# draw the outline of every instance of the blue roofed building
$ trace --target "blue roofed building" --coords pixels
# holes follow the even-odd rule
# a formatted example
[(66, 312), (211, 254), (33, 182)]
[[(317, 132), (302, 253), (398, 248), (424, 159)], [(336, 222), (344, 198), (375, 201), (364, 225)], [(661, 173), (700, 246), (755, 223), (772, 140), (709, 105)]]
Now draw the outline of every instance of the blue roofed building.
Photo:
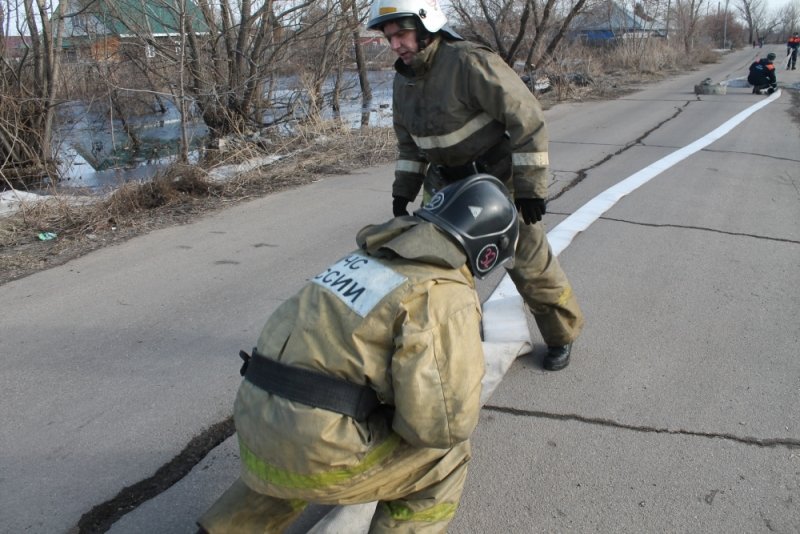
[(655, 37), (667, 37), (667, 32), (665, 23), (657, 17), (647, 14), (641, 4), (635, 4), (632, 9), (628, 9), (614, 0), (609, 0), (599, 3), (587, 9), (575, 17), (570, 26), (569, 36), (571, 40), (579, 40), (589, 44), (604, 44), (614, 42), (621, 39)]

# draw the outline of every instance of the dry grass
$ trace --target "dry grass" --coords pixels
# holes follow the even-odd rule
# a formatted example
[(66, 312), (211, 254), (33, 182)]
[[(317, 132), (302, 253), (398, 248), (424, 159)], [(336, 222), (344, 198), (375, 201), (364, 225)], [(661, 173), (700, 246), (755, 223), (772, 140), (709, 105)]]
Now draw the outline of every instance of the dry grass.
[[(658, 80), (673, 73), (683, 71), (687, 68), (684, 48), (679, 44), (657, 39), (630, 39), (608, 47), (593, 47), (576, 44), (571, 45), (563, 51), (564, 55), (537, 73), (537, 77), (547, 77), (551, 83), (551, 89), (538, 96), (545, 109), (564, 101), (603, 99), (618, 97), (631, 91), (640, 83)], [(698, 48), (693, 54), (694, 63), (713, 63), (719, 60), (719, 54), (707, 48)]]
[[(236, 176), (224, 182), (210, 180), (209, 169), (197, 166), (172, 165), (151, 181), (140, 183), (126, 183), (106, 196), (89, 201), (59, 192), (40, 201), (23, 203), (20, 210), (10, 216), (0, 218), (0, 284), (25, 276), (40, 269), (58, 265), (91, 251), (162, 227), (182, 223), (231, 203), (294, 187), (314, 181), (323, 175), (346, 174), (352, 170), (393, 161), (396, 153), (394, 134), (391, 129), (352, 130), (332, 123), (322, 123), (300, 127), (297, 135), (269, 145), (265, 151), (264, 141), (237, 141), (235, 150), (228, 151), (217, 157), (217, 165), (246, 161), (256, 156), (283, 155), (282, 159), (272, 164)], [(57, 239), (42, 241), (37, 237), (42, 232), (57, 233)]]

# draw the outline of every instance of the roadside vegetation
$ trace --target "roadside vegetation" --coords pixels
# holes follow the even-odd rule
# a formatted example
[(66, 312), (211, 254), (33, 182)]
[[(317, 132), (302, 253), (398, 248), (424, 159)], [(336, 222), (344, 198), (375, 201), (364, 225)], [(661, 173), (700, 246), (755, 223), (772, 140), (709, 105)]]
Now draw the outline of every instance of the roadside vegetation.
[[(207, 167), (176, 162), (162, 170), (151, 180), (144, 182), (128, 182), (101, 195), (59, 192), (32, 202), (23, 202), (15, 212), (0, 219), (0, 284), (48, 267), (58, 265), (91, 251), (165, 226), (184, 223), (234, 203), (309, 183), (331, 174), (346, 174), (350, 171), (392, 161), (395, 154), (394, 133), (388, 128), (349, 129), (337, 124), (321, 124), (285, 140), (281, 146), (271, 147), (270, 154), (281, 158), (273, 163), (224, 179), (214, 178)], [(264, 148), (241, 140), (221, 163), (229, 164), (247, 161), (264, 155)], [(54, 239), (46, 239), (48, 233), (56, 235)]]
[[(73, 0), (51, 6), (46, 2), (14, 0), (0, 4), (0, 190), (47, 192), (46, 199), (24, 203), (11, 215), (0, 218), (0, 284), (87, 252), (166, 225), (180, 223), (231, 203), (313, 181), (321, 177), (394, 160), (394, 132), (369, 124), (375, 107), (368, 72), (391, 68), (394, 57), (379, 35), (363, 30), (370, 2), (363, 0), (341, 0), (251, 3), (245, 0)], [(637, 85), (698, 64), (717, 61), (716, 49), (746, 46), (760, 38), (780, 40), (798, 25), (798, 13), (790, 6), (769, 14), (764, 0), (735, 0), (711, 7), (708, 0), (649, 0), (645, 2), (602, 0), (505, 0), (453, 0), (449, 22), (464, 36), (492, 47), (518, 71), (546, 108), (562, 101), (613, 98)], [(62, 189), (54, 132), (62, 125), (61, 107), (77, 101), (119, 125), (128, 152), (108, 156), (114, 161), (155, 151), (132, 125), (138, 115), (177, 109), (180, 126), (172, 163), (147, 182), (129, 182), (101, 194)], [(360, 127), (353, 128), (341, 112), (350, 79), (357, 79), (361, 110)], [(213, 172), (219, 167), (266, 157), (277, 161), (221, 181)], [(209, 133), (200, 146), (190, 133), (190, 124), (201, 122)], [(606, 30), (593, 34), (584, 29), (600, 24)], [(283, 86), (288, 77), (298, 82), (291, 91)], [(197, 150), (201, 155), (197, 162), (189, 156)]]

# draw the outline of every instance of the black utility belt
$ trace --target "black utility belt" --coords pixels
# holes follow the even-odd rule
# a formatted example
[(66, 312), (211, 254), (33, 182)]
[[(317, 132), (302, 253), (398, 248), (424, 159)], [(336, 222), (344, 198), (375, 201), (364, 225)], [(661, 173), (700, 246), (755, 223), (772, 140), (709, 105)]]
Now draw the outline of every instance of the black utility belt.
[(243, 351), (239, 352), (244, 362), (241, 372), (245, 379), (262, 390), (292, 401), (346, 415), (360, 421), (366, 419), (380, 404), (376, 392), (368, 386), (362, 386), (334, 377), (317, 372), (288, 365), (267, 358), (257, 352), (254, 347), (252, 357)]
[(491, 148), (474, 160), (464, 164), (456, 166), (451, 166), (435, 165), (440, 176), (447, 182), (452, 182), (466, 178), (475, 174), (483, 173), (487, 172), (489, 167), (497, 163), (509, 155), (506, 142), (504, 140)]

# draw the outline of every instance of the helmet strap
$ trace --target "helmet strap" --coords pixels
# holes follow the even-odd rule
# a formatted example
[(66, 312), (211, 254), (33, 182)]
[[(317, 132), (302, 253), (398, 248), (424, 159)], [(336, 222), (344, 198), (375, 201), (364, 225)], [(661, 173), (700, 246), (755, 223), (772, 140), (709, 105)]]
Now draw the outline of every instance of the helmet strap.
[(432, 34), (427, 30), (418, 17), (413, 17), (417, 38), (418, 50), (421, 51), (425, 49), (430, 43), (432, 39)]

